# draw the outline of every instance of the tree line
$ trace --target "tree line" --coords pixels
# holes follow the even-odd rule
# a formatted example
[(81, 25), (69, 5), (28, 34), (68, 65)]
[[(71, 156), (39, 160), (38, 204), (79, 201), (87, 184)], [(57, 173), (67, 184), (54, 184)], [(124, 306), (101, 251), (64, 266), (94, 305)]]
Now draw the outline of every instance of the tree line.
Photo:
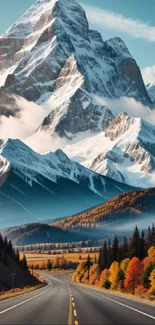
[(155, 295), (155, 229), (154, 225), (148, 229), (148, 233), (146, 237), (144, 231), (140, 234), (137, 225), (129, 242), (124, 237), (124, 242), (120, 243), (116, 235), (113, 241), (105, 241), (104, 246), (100, 249), (98, 261), (97, 263), (92, 263), (89, 254), (86, 263), (80, 263), (77, 268), (75, 273), (73, 275), (73, 281), (95, 285), (109, 289), (118, 290), (124, 292), (129, 292), (131, 293)]
[(155, 245), (155, 227), (153, 223), (152, 227), (149, 227), (147, 233), (146, 233), (142, 230), (141, 235), (138, 228), (137, 225), (129, 241), (125, 236), (123, 243), (119, 241), (118, 237), (116, 236), (115, 236), (113, 241), (111, 244), (111, 240), (105, 241), (103, 247), (100, 249), (99, 254), (99, 259), (98, 264), (101, 271), (105, 268), (109, 268), (112, 262), (117, 261), (115, 262), (119, 262), (125, 258), (128, 258), (137, 257), (141, 260), (147, 256), (147, 252), (150, 247)]

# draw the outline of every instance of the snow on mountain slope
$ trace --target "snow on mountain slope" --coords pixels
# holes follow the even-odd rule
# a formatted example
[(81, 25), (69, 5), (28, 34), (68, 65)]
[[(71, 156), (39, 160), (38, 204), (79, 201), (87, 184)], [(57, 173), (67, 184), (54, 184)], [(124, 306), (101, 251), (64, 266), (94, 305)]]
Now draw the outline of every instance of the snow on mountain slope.
[[(0, 39), (0, 71), (3, 75), (3, 81), (9, 68), (16, 67), (8, 76), (4, 86), (4, 90), (13, 92), (26, 98), (41, 103), (46, 102), (46, 106), (50, 108), (51, 113), (45, 119), (40, 127), (40, 131), (50, 134), (56, 133), (61, 136), (73, 137), (71, 136), (78, 132), (90, 130), (96, 131), (107, 127), (107, 121), (111, 122), (113, 117), (110, 111), (105, 111), (105, 107), (94, 104), (94, 96), (114, 98), (119, 98), (122, 96), (133, 97), (147, 105), (151, 105), (151, 101), (148, 95), (142, 79), (140, 69), (124, 43), (120, 38), (116, 37), (104, 42), (101, 36), (98, 32), (89, 29), (89, 25), (84, 11), (80, 5), (74, 0), (42, 0), (36, 2)], [(9, 46), (11, 46), (11, 51), (7, 51)], [(106, 115), (106, 121), (104, 124), (104, 115)]]
[[(116, 182), (109, 179), (94, 172), (75, 162), (70, 160), (62, 150), (57, 150), (53, 152), (43, 155), (38, 154), (31, 149), (19, 140), (13, 140), (9, 139), (9, 140), (3, 143), (0, 148), (0, 152), (1, 156), (5, 157), (10, 163), (15, 173), (22, 173), (28, 178), (33, 181), (39, 182), (38, 174), (56, 183), (59, 177), (63, 177), (71, 180), (89, 189), (94, 192), (103, 197), (113, 196), (113, 192), (117, 191), (117, 186), (121, 186), (121, 184), (117, 184)], [(122, 185), (122, 189), (119, 191), (124, 191), (125, 189), (124, 185)], [(111, 187), (111, 194), (108, 189)]]
[(155, 81), (154, 81), (150, 83), (146, 86), (146, 88), (148, 93), (150, 98), (151, 98), (151, 99), (154, 104), (155, 100)]
[(135, 189), (134, 187), (119, 183), (104, 176), (100, 175), (69, 159), (61, 150), (43, 155), (39, 155), (19, 140), (9, 140), (1, 143), (0, 152), (0, 211), (3, 211), (0, 220), (0, 228), (9, 226), (18, 225), (30, 222), (37, 222), (58, 217), (64, 217), (78, 212), (84, 210), (101, 203), (118, 194)]
[[(152, 107), (152, 103), (145, 88), (139, 67), (122, 40), (118, 37), (103, 41), (102, 36), (96, 31), (90, 30), (85, 12), (79, 3), (73, 0), (39, 0), (16, 22), (6, 32), (0, 39), (0, 69), (2, 90), (0, 94), (6, 94), (7, 99), (13, 93), (35, 102), (45, 111), (41, 119), (36, 119), (32, 113), (28, 113), (26, 121), (35, 121), (35, 131), (32, 127), (30, 132), (25, 135), (24, 141), (30, 146), (32, 142), (40, 143), (41, 135), (49, 137), (51, 142), (57, 137), (62, 141), (68, 143), (64, 150), (70, 158), (76, 159), (84, 165), (102, 174), (107, 175), (121, 182), (137, 185), (137, 178), (141, 179), (141, 185), (150, 184), (150, 173), (154, 171), (154, 139), (153, 126), (147, 127), (147, 123), (121, 115), (117, 120), (111, 111), (105, 106), (96, 102), (97, 97), (101, 98), (118, 99), (123, 96), (132, 97), (146, 105)], [(56, 182), (58, 175), (78, 183), (85, 182), (89, 184), (88, 188), (102, 195), (104, 183), (103, 178), (70, 161), (63, 153), (62, 162), (58, 155), (60, 151), (42, 156), (36, 154), (19, 142), (13, 143), (9, 140), (2, 149), (8, 160), (10, 155), (13, 164), (24, 172), (29, 177), (37, 181), (38, 173), (52, 182)], [(7, 115), (7, 123), (15, 110), (15, 117), (19, 118), (21, 112), (16, 105), (10, 114), (10, 107), (0, 107), (1, 115)], [(43, 138), (42, 142), (43, 152), (47, 137)], [(17, 157), (24, 157), (17, 160), (14, 151), (18, 153)], [(13, 125), (7, 129), (16, 129)], [(23, 130), (25, 126), (25, 120), (23, 120)], [(53, 167), (51, 171), (51, 158)], [(7, 149), (10, 145), (11, 149)]]
[(121, 113), (110, 125), (105, 131), (97, 134), (91, 134), (85, 138), (80, 139), (80, 135), (76, 137), (72, 143), (67, 145), (64, 150), (69, 156), (72, 159), (78, 161), (85, 166), (99, 173), (110, 177), (118, 181), (127, 183), (135, 186), (148, 187), (153, 184), (155, 167), (155, 127), (140, 118), (134, 118), (130, 117), (125, 113)]

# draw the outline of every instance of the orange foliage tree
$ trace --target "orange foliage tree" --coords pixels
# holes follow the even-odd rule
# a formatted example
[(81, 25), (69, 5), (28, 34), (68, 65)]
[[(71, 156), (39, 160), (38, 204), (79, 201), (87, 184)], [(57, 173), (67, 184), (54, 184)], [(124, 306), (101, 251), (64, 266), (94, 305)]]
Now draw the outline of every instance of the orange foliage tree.
[(100, 288), (101, 287), (103, 287), (103, 285), (105, 282), (106, 281), (109, 279), (110, 275), (110, 271), (109, 270), (105, 268), (102, 272), (101, 275), (99, 283)]
[(135, 293), (135, 288), (139, 285), (141, 284), (141, 278), (144, 266), (142, 262), (140, 262), (140, 261), (137, 257), (133, 257), (129, 263), (128, 266), (126, 274), (125, 283), (124, 281), (125, 287), (125, 289), (130, 292)]
[(94, 264), (90, 269), (90, 274), (89, 283), (93, 285), (95, 284), (96, 286), (99, 282), (100, 274), (100, 270), (98, 264)]

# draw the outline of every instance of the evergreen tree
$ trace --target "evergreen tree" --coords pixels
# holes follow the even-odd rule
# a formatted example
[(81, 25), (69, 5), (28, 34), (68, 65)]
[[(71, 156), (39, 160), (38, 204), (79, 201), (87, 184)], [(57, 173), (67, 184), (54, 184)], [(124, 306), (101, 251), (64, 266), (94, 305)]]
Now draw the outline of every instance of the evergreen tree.
[(138, 257), (139, 259), (140, 244), (140, 240), (139, 231), (137, 225), (136, 226), (130, 242), (129, 247), (129, 256), (130, 258), (134, 257)]
[(128, 253), (128, 241), (126, 236), (124, 236), (124, 241), (122, 247), (122, 259), (125, 259), (127, 257)]
[(50, 272), (52, 268), (52, 264), (50, 258), (47, 263), (47, 268)]
[(28, 270), (27, 260), (25, 255), (23, 255), (23, 257), (21, 261), (22, 264), (25, 270)]
[(119, 281), (124, 281), (125, 279), (125, 275), (122, 269), (119, 269), (119, 271), (117, 277), (117, 283), (119, 283)]
[(139, 242), (139, 259), (142, 260), (143, 260), (143, 258), (147, 256), (146, 246), (145, 237), (144, 231), (142, 229), (142, 234), (140, 239)]
[(17, 262), (20, 262), (20, 257), (19, 250), (17, 248), (15, 255), (15, 259), (16, 257)]
[(146, 267), (146, 268), (143, 273), (142, 283), (144, 287), (148, 289), (150, 288), (150, 284), (151, 282), (149, 278), (150, 278), (150, 275), (153, 270), (154, 268), (155, 270), (155, 264), (151, 263)]
[(88, 255), (87, 260), (85, 264), (86, 268), (88, 272), (88, 281), (89, 283), (90, 273), (90, 268), (92, 264), (91, 261), (90, 255)]
[(112, 248), (112, 261), (118, 261), (116, 262), (120, 261), (119, 258), (120, 258), (119, 253), (119, 241), (116, 235), (113, 241)]

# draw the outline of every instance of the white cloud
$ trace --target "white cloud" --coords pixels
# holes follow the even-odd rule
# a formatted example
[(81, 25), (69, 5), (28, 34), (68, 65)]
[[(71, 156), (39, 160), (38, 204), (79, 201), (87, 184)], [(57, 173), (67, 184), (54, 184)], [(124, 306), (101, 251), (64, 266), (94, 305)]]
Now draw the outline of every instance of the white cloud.
[(90, 23), (94, 23), (104, 27), (106, 26), (107, 28), (126, 33), (132, 37), (135, 38), (139, 38), (147, 40), (153, 42), (155, 42), (155, 26), (151, 26), (147, 23), (139, 20), (135, 20), (131, 18), (129, 18), (117, 13), (93, 6), (85, 5), (83, 2), (82, 5), (86, 12), (88, 19)]
[(144, 68), (143, 70), (142, 68), (142, 74), (145, 84), (152, 83), (150, 82), (155, 81), (155, 65), (151, 66), (149, 66)]
[(136, 101), (134, 98), (122, 97), (120, 99), (116, 99), (102, 98), (96, 97), (96, 101), (98, 104), (107, 106), (113, 113), (116, 116), (120, 114), (121, 112), (125, 112), (130, 116), (135, 117), (139, 117), (154, 125), (155, 125), (155, 110), (151, 110), (149, 107), (145, 106), (141, 103)]
[(51, 136), (50, 134), (43, 131), (38, 130), (38, 131), (30, 136), (23, 141), (35, 151), (41, 154), (44, 154), (50, 151), (52, 151), (58, 149), (63, 149), (67, 143), (67, 140), (65, 139), (60, 138), (59, 136), (55, 134)]
[[(19, 138), (17, 139), (23, 140), (34, 132), (35, 132), (38, 127), (48, 112), (46, 111), (40, 106), (32, 102), (28, 102), (28, 101), (21, 97), (18, 97), (12, 96), (15, 97), (16, 102), (16, 106), (19, 110), (18, 116), (13, 116), (7, 117), (3, 115), (0, 116), (0, 139), (15, 138)], [(9, 109), (11, 110), (11, 106)], [(13, 112), (14, 108), (12, 108)]]

